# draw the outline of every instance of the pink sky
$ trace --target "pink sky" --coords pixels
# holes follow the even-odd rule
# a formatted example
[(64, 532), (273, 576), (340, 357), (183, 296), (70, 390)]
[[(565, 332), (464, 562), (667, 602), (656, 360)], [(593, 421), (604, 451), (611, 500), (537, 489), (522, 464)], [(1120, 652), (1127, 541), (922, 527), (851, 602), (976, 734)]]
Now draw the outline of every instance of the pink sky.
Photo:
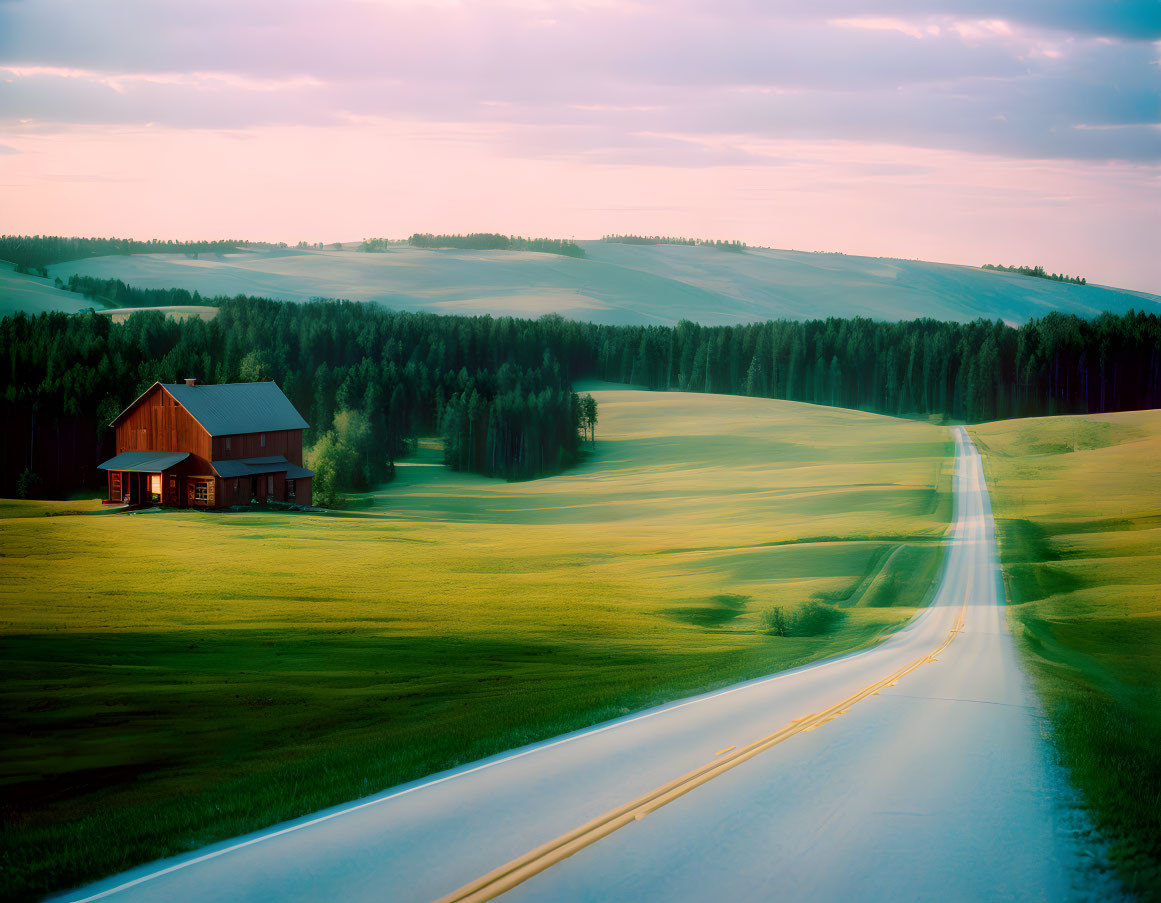
[[(1158, 23), (1084, 16), (1066, 5), (1024, 5), (1020, 17), (913, 12), (904, 0), (882, 3), (881, 15), (854, 14), (839, 0), (810, 15), (737, 0), (715, 4), (494, 3), (345, 0), (319, 8), (301, 2), (184, 13), (178, 5), (41, 2), (0, 5), (0, 232), (333, 242), (422, 231), (486, 231), (583, 238), (619, 231), (738, 238), (752, 244), (969, 263), (1036, 263), (1097, 281), (1161, 293), (1161, 115), (1158, 111)], [(42, 40), (47, 15), (71, 24)]]

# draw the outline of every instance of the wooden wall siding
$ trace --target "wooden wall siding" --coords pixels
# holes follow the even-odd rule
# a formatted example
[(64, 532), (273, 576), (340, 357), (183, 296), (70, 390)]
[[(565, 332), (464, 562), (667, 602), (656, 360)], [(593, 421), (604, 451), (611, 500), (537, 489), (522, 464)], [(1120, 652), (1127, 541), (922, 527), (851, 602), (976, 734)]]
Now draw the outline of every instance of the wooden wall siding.
[[(261, 433), (252, 433), (213, 437), (213, 460), (230, 460), (244, 458), (273, 456), (282, 455), (295, 464), (302, 466), (302, 430), (267, 431), (265, 445), (261, 444)], [(230, 439), (230, 449), (226, 449), (226, 438)]]
[[(225, 478), (218, 481), (218, 504), (224, 507), (249, 504), (252, 498), (261, 503), (270, 500), (281, 502), (290, 501), (287, 497), (286, 477), (284, 473), (277, 473), (233, 478)], [(311, 478), (299, 479), (295, 480), (296, 494), (295, 503), (303, 505), (311, 505)], [(273, 477), (273, 494), (268, 492), (269, 480)]]
[(177, 464), (169, 471), (184, 477), (192, 477), (201, 476), (212, 477), (214, 472), (210, 462), (198, 455), (192, 455)]
[(161, 387), (156, 387), (117, 425), (117, 454), (127, 451), (157, 451), (188, 452), (206, 459), (211, 457), (211, 437), (200, 424)]

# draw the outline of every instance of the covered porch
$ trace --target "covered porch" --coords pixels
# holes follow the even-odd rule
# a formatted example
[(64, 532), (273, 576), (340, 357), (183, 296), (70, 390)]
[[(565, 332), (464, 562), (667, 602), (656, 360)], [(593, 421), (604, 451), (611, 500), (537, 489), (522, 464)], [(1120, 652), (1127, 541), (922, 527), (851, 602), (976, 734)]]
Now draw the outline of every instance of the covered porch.
[(98, 468), (106, 471), (108, 491), (104, 504), (137, 507), (164, 504), (182, 508), (186, 502), (186, 484), (190, 479), (176, 470), (191, 456), (187, 453), (125, 452), (100, 464)]

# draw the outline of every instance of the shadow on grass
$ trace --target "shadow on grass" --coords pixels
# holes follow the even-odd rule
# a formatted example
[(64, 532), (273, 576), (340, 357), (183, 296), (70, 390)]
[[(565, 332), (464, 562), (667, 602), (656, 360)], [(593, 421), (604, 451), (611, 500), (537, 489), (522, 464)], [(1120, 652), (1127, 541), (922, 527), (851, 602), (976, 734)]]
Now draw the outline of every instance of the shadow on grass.
[[(828, 638), (771, 640), (752, 634), (690, 632), (690, 642), (679, 649), (580, 637), (559, 642), (428, 636), (384, 636), (380, 631), (242, 630), (31, 635), (10, 635), (0, 640), (0, 726), (8, 739), (0, 751), (5, 787), (0, 834), (0, 897), (23, 901), (366, 795), (451, 767), (687, 695), (770, 673), (863, 645), (882, 633), (882, 625), (866, 625)], [(705, 607), (729, 614), (743, 609), (745, 597), (721, 596)]]
[(750, 597), (742, 595), (723, 594), (709, 597), (708, 604), (691, 604), (686, 606), (663, 609), (659, 613), (681, 622), (704, 628), (719, 628), (729, 623), (742, 614)]

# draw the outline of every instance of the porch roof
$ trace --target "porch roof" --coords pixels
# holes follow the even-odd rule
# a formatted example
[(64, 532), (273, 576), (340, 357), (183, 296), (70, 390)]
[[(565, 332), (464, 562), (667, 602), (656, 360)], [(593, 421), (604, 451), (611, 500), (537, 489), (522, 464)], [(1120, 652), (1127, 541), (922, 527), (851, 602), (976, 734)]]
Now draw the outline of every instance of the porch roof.
[(265, 456), (248, 458), (212, 461), (212, 465), (216, 473), (223, 478), (233, 478), (272, 473), (285, 473), (288, 478), (292, 479), (310, 477), (314, 475), (313, 471), (308, 470), (292, 463), (283, 456)]
[(189, 453), (175, 453), (144, 451), (129, 451), (120, 454), (98, 465), (97, 468), (112, 471), (147, 472), (155, 473), (164, 472), (189, 457)]

